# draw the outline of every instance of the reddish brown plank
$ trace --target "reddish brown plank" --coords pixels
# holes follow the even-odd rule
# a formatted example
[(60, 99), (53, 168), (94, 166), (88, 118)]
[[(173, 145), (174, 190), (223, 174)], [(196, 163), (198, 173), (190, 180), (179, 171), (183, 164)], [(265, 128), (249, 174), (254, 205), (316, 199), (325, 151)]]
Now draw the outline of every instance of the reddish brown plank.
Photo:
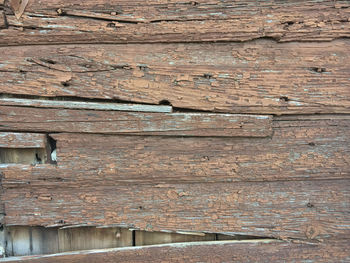
[(143, 247), (106, 249), (74, 252), (42, 256), (19, 257), (3, 259), (4, 262), (45, 263), (57, 262), (58, 263), (80, 263), (85, 262), (98, 263), (103, 261), (107, 263), (122, 262), (222, 262), (306, 262), (315, 263), (342, 262), (346, 262), (350, 261), (350, 256), (348, 249), (350, 244), (348, 240), (331, 243), (311, 244), (301, 244), (272, 241), (250, 242), (207, 242), (172, 244)]
[(110, 134), (126, 134), (178, 136), (212, 136), (219, 137), (223, 136), (230, 137), (267, 137), (272, 135), (272, 116), (256, 115), (221, 114), (207, 113), (155, 113), (112, 111), (84, 110), (75, 110), (55, 108), (51, 109), (42, 108), (20, 107), (12, 107), (0, 106), (0, 130), (13, 130), (51, 132), (101, 133)]
[(0, 132), (0, 147), (5, 148), (45, 148), (47, 139), (45, 134), (26, 133), (4, 132)]
[(168, 184), (146, 185), (110, 183), (106, 185), (93, 181), (87, 183), (67, 182), (60, 180), (43, 180), (40, 185), (29, 179), (25, 181), (18, 187), (8, 184), (6, 177), (3, 184), (5, 189), (3, 198), (6, 213), (5, 224), (10, 225), (36, 225), (51, 226), (76, 224), (109, 225), (151, 231), (179, 231), (250, 235), (254, 236), (318, 240), (333, 238), (343, 239), (348, 237), (350, 233), (350, 216), (348, 212), (350, 207), (350, 180), (292, 181), (268, 182), (201, 183), (193, 184)]
[(85, 1), (78, 4), (73, 1), (54, 0), (49, 3), (34, 0), (29, 2), (21, 19), (17, 19), (9, 7), (5, 5), (5, 10), (8, 23), (6, 28), (0, 31), (0, 45), (37, 44), (68, 43), (119, 43), (142, 42), (180, 42), (203, 41), (244, 41), (264, 37), (269, 37), (281, 41), (327, 41), (337, 38), (350, 36), (350, 25), (349, 20), (350, 6), (347, 1), (338, 1), (324, 0), (315, 2), (311, 0), (305, 1), (248, 1), (207, 1), (203, 0), (193, 1), (131, 1), (117, 0), (111, 1), (107, 4), (103, 1)]
[[(305, 119), (291, 120), (281, 118), (273, 123), (273, 137), (260, 138), (180, 137), (138, 136), (122, 136), (83, 134), (51, 134), (57, 141), (57, 167), (45, 166), (2, 166), (2, 172), (7, 183), (22, 185), (23, 181), (32, 180), (31, 184), (41, 184), (45, 180), (55, 180), (60, 179), (72, 182), (87, 183), (93, 181), (100, 184), (129, 183), (204, 182), (257, 181), (291, 180), (302, 179), (332, 179), (349, 178), (350, 164), (350, 121), (349, 116), (340, 115), (338, 116), (320, 116), (316, 119), (305, 115)], [(18, 120), (24, 125), (24, 120), (15, 115), (14, 124)], [(57, 122), (64, 127), (64, 122)], [(88, 122), (84, 122), (85, 127)]]
[(42, 46), (39, 53), (36, 46), (16, 47), (0, 47), (0, 69), (0, 93), (54, 97), (58, 96), (109, 99), (117, 99), (130, 102), (158, 104), (168, 100), (173, 107), (221, 112), (267, 114), (350, 113), (350, 82), (349, 78), (350, 66), (349, 40), (344, 39), (326, 43), (289, 43), (277, 44), (273, 41), (262, 40), (245, 43), (187, 44), (121, 45), (78, 45), (60, 46), (54, 45)]

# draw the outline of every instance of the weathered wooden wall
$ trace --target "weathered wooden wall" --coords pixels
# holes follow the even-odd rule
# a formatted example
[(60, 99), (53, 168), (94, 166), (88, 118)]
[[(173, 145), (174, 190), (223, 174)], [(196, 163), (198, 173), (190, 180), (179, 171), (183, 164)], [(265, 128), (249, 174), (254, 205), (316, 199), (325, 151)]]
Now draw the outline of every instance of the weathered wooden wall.
[[(350, 262), (350, 179), (350, 1), (319, 0), (267, 1), (254, 0), (138, 1), (117, 0), (109, 1), (48, 1), (30, 0), (19, 18), (17, 0), (0, 0), (0, 146), (1, 204), (0, 254), (15, 256), (66, 252), (53, 255), (9, 258), (4, 261), (47, 262), (200, 262)], [(203, 241), (198, 243), (171, 244), (133, 248), (115, 248), (122, 246), (137, 246), (190, 241)]]

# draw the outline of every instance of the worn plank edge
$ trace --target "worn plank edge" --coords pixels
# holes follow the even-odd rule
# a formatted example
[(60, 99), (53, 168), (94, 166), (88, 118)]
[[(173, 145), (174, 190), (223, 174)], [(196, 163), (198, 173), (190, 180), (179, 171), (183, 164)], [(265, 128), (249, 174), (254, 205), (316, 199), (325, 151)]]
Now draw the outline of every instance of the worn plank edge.
[(168, 113), (172, 112), (172, 107), (165, 105), (158, 105), (136, 104), (108, 103), (85, 102), (75, 101), (54, 101), (50, 100), (28, 99), (6, 98), (0, 98), (0, 105), (15, 106), (28, 106), (46, 108), (53, 108), (76, 109), (104, 110), (117, 111), (126, 111), (147, 112), (151, 112)]

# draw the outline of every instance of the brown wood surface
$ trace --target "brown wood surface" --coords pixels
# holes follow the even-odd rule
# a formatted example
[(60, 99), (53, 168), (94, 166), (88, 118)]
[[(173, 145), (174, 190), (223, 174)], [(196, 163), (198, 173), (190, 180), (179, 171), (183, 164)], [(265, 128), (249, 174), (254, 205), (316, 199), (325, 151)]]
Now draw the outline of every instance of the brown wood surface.
[(268, 241), (264, 242), (219, 242), (176, 244), (129, 248), (120, 248), (112, 249), (75, 252), (45, 256), (39, 256), (21, 257), (5, 259), (4, 262), (45, 263), (50, 263), (54, 262), (61, 263), (81, 263), (86, 262), (97, 263), (104, 262), (108, 263), (121, 262), (206, 262), (214, 263), (225, 262), (264, 262), (268, 263), (273, 262), (308, 262), (313, 263), (346, 262), (350, 262), (350, 256), (348, 252), (349, 240), (331, 243), (311, 244), (304, 244)]
[[(91, 185), (95, 183), (106, 185), (121, 183), (137, 184), (144, 183), (153, 184), (171, 182), (220, 182), (243, 181), (263, 181), (309, 179), (336, 179), (349, 178), (350, 164), (349, 153), (350, 121), (349, 116), (339, 115), (336, 119), (329, 116), (320, 116), (316, 119), (305, 115), (305, 119), (291, 120), (281, 118), (273, 123), (273, 136), (264, 138), (248, 138), (190, 137), (140, 136), (121, 136), (89, 134), (51, 134), (53, 138), (57, 140), (57, 165), (17, 166), (3, 166), (1, 170), (3, 175), (3, 184), (7, 185), (20, 186), (28, 180), (33, 184), (40, 186), (47, 180), (52, 180), (58, 184), (62, 180), (78, 184)], [(23, 129), (28, 127), (22, 118), (20, 119), (17, 129)]]
[(0, 132), (0, 147), (3, 148), (44, 148), (46, 147), (47, 137), (45, 134), (25, 133), (5, 132)]
[(145, 103), (158, 104), (165, 101), (170, 102), (174, 107), (199, 110), (236, 113), (275, 114), (340, 113), (350, 113), (350, 54), (349, 50), (350, 40), (343, 39), (325, 43), (287, 43), (279, 44), (269, 40), (252, 41), (247, 43), (166, 44), (90, 45), (54, 45), (40, 46), (40, 53), (37, 46), (13, 47), (0, 47), (1, 64), (0, 69), (0, 93), (52, 97), (63, 96), (96, 99), (120, 100), (136, 103)]
[(222, 114), (206, 113), (149, 113), (137, 112), (85, 110), (52, 109), (25, 107), (12, 107), (0, 106), (0, 130), (12, 130), (48, 132), (93, 133), (118, 134), (126, 134), (178, 136), (211, 136), (218, 137), (222, 136), (231, 137), (267, 137), (272, 135), (272, 116), (256, 115)]
[(150, 231), (180, 231), (251, 235), (265, 237), (289, 238), (305, 240), (323, 240), (329, 238), (345, 239), (349, 236), (350, 214), (349, 216), (350, 180), (286, 181), (258, 182), (209, 183), (144, 185), (140, 184), (123, 184), (111, 183), (107, 186), (97, 182), (83, 183), (66, 182), (58, 179), (54, 180), (49, 178), (36, 185), (29, 178), (18, 187), (11, 186), (4, 182), (5, 191), (3, 197), (6, 212), (5, 225), (36, 225), (51, 226), (77, 224), (104, 225), (112, 225)]
[(348, 1), (340, 1), (324, 0), (315, 2), (311, 0), (305, 1), (294, 0), (290, 1), (228, 1), (209, 1), (201, 0), (193, 1), (167, 0), (157, 1), (127, 1), (123, 0), (105, 1), (83, 1), (83, 2), (56, 0), (44, 4), (39, 0), (31, 0), (27, 6), (23, 15), (18, 20), (8, 4), (0, 7), (5, 10), (6, 20), (0, 31), (0, 45), (46, 44), (61, 43), (116, 43), (145, 42), (177, 42), (210, 41), (244, 41), (266, 37), (281, 41), (327, 41), (338, 38), (350, 36), (350, 5)]

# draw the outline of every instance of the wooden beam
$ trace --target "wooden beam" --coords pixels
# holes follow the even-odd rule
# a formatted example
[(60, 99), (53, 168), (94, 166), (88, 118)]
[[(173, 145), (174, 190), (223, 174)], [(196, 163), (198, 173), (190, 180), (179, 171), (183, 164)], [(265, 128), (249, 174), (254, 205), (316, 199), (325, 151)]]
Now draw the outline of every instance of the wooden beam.
[(350, 256), (347, 248), (350, 246), (349, 239), (331, 243), (309, 244), (290, 243), (267, 240), (258, 242), (248, 241), (245, 242), (235, 241), (198, 242), (171, 244), (142, 247), (120, 248), (84, 251), (64, 253), (44, 256), (34, 256), (7, 258), (3, 259), (4, 262), (43, 263), (50, 263), (54, 262), (61, 263), (77, 263), (90, 262), (95, 263), (103, 261), (107, 263), (122, 262), (225, 262), (274, 262), (279, 263), (296, 261), (301, 262), (306, 261), (312, 263), (345, 262), (350, 261)]
[(108, 225), (151, 231), (175, 231), (227, 234), (234, 234), (281, 238), (281, 239), (320, 240), (331, 238), (347, 238), (350, 233), (349, 227), (350, 219), (348, 203), (344, 200), (349, 200), (350, 192), (350, 180), (316, 180), (261, 182), (204, 183), (182, 184), (174, 183), (145, 185), (139, 184), (124, 184), (110, 183), (106, 185), (96, 181), (86, 182), (68, 182), (64, 180), (48, 178), (39, 184), (30, 178), (23, 180), (20, 186), (11, 185), (5, 175), (3, 186), (4, 190), (3, 201), (5, 205), (5, 225), (31, 225), (54, 226), (75, 224)]
[[(0, 117), (0, 130), (13, 130), (49, 132), (91, 133), (114, 134), (157, 135), (174, 136), (204, 136), (227, 137), (267, 137), (272, 135), (272, 117), (264, 115), (215, 114), (211, 113), (148, 113), (139, 112), (109, 111), (88, 110), (50, 109), (26, 107), (14, 107), (0, 106), (0, 110), (2, 114)], [(150, 106), (149, 110), (159, 106)], [(84, 106), (89, 106), (89, 104), (80, 103)]]
[[(350, 117), (346, 115), (320, 116), (316, 117), (307, 116), (293, 120), (282, 117), (272, 123), (273, 128), (271, 137), (254, 138), (250, 137), (238, 138), (208, 137), (142, 136), (124, 136), (89, 134), (52, 134), (53, 138), (57, 140), (57, 166), (30, 166), (20, 165), (2, 166), (3, 182), (21, 186), (24, 181), (31, 180), (31, 184), (41, 185), (46, 180), (55, 180), (59, 179), (76, 183), (88, 184), (92, 182), (108, 185), (117, 183), (144, 184), (149, 184), (175, 182), (214, 182), (291, 180), (310, 179), (336, 179), (349, 178), (350, 165)], [(89, 110), (86, 115), (66, 122), (47, 122), (46, 129), (62, 128), (74, 131), (80, 127), (92, 127), (96, 123), (95, 130), (100, 129), (102, 133), (112, 123), (119, 123), (111, 121), (98, 123), (93, 122), (94, 118), (109, 120), (117, 120), (109, 117), (103, 112), (90, 116)], [(13, 120), (7, 122), (7, 128), (32, 128), (36, 125), (43, 127), (41, 115), (34, 112), (24, 119), (27, 109), (23, 108), (22, 113), (13, 115)], [(63, 118), (53, 114), (48, 120), (58, 120)], [(74, 126), (78, 120), (82, 121), (82, 125)], [(51, 110), (63, 117), (59, 110)], [(151, 120), (148, 113), (147, 117), (138, 117)], [(133, 122), (127, 114), (125, 119)], [(120, 125), (125, 125), (126, 121), (120, 121)], [(42, 108), (37, 111), (42, 112)]]
[(55, 97), (74, 97), (96, 99), (117, 99), (131, 103), (156, 104), (167, 101), (175, 108), (235, 113), (276, 114), (350, 113), (350, 81), (347, 73), (350, 69), (350, 55), (348, 51), (350, 40), (346, 39), (337, 40), (330, 43), (287, 43), (279, 44), (266, 39), (247, 43), (165, 44), (141, 45), (137, 44), (121, 45), (76, 45), (62, 46), (52, 45), (42, 46), (39, 53), (36, 46), (14, 47), (1, 47), (0, 93), (9, 94)]
[(228, 41), (244, 41), (266, 37), (281, 41), (328, 41), (343, 37), (349, 37), (350, 27), (348, 22), (350, 5), (345, 1), (337, 2), (326, 0), (315, 2), (311, 0), (301, 2), (296, 0), (286, 2), (264, 1), (229, 1), (209, 2), (204, 0), (190, 1), (135, 1), (128, 3), (122, 0), (109, 1), (108, 6), (92, 0), (76, 5), (73, 0), (67, 1), (57, 0), (44, 4), (38, 0), (34, 0), (29, 2), (21, 19), (17, 19), (11, 10), (6, 6), (7, 27), (0, 31), (0, 45), (56, 44), (61, 43), (98, 43), (171, 42)]

